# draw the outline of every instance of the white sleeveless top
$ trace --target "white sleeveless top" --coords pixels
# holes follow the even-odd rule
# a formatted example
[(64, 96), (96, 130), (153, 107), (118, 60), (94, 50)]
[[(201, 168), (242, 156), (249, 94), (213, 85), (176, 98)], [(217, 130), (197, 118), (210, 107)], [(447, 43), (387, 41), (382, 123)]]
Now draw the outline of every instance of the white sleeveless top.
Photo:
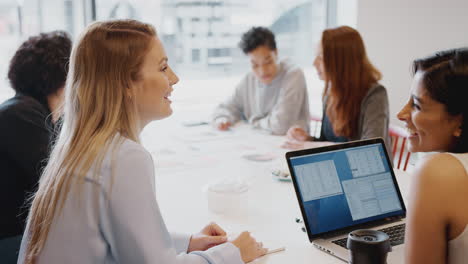
[[(460, 235), (453, 239), (448, 242), (448, 264), (458, 264), (467, 263), (466, 259), (468, 258), (468, 224)], [(449, 153), (460, 161), (463, 165), (468, 174), (468, 154), (459, 154)]]

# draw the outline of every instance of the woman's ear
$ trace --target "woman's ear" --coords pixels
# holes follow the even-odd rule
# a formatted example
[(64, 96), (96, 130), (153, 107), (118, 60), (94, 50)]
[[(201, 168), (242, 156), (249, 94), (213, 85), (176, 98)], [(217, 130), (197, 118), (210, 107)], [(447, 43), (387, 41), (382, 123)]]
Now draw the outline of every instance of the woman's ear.
[(125, 90), (125, 95), (127, 99), (131, 100), (133, 97), (133, 92), (131, 88), (127, 87)]
[(456, 137), (460, 137), (462, 133), (463, 118), (462, 115), (457, 116), (456, 118), (458, 122), (458, 126), (455, 130), (453, 134)]
[(125, 94), (126, 98), (130, 100), (135, 98), (136, 97), (135, 92), (137, 89), (138, 83), (133, 81), (125, 88)]

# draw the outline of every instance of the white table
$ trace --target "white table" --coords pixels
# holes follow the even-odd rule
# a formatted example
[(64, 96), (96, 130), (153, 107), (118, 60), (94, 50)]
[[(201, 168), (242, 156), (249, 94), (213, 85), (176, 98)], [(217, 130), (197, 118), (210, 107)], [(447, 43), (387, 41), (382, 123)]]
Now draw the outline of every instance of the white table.
[[(292, 182), (281, 182), (273, 178), (271, 172), (273, 168), (287, 168), (284, 155), (287, 150), (279, 148), (285, 137), (274, 136), (252, 129), (246, 125), (239, 125), (223, 135), (208, 126), (181, 128), (179, 132), (168, 135), (155, 137), (153, 142), (144, 141), (143, 144), (152, 152), (156, 165), (156, 177), (157, 199), (167, 226), (172, 231), (191, 233), (197, 232), (210, 221), (214, 221), (230, 233), (236, 234), (244, 230), (251, 231), (257, 239), (269, 248), (286, 247), (285, 251), (260, 258), (256, 263), (324, 263), (344, 263), (339, 260), (318, 250), (309, 242), (306, 234), (301, 229), (302, 225), (295, 222), (295, 217), (301, 217), (300, 211)], [(240, 177), (249, 183), (248, 202), (241, 211), (224, 214), (217, 214), (208, 210), (206, 195), (203, 191), (204, 186), (223, 177)], [(266, 162), (258, 162), (246, 160), (243, 155), (252, 153), (273, 155), (276, 159)], [(407, 177), (404, 172), (397, 172), (404, 197), (408, 186)]]

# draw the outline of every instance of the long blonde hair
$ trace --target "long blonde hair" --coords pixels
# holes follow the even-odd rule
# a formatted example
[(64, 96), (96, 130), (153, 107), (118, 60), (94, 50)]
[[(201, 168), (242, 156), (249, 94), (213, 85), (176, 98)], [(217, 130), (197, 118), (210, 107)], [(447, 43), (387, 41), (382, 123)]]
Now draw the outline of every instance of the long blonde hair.
[(151, 41), (156, 37), (156, 31), (151, 25), (132, 20), (118, 20), (114, 21), (92, 23), (82, 34), (78, 42), (73, 48), (70, 61), (70, 68), (65, 90), (65, 99), (62, 128), (40, 180), (38, 190), (34, 196), (28, 219), (29, 233), (29, 239), (25, 257), (25, 263), (33, 263), (44, 247), (53, 219), (62, 210), (65, 199), (71, 189), (80, 188), (89, 170), (93, 169), (93, 177), (98, 178), (97, 174), (112, 140), (118, 135), (138, 142), (139, 127), (135, 103), (131, 97), (130, 88), (133, 82), (140, 78), (139, 73), (145, 56), (149, 50)]

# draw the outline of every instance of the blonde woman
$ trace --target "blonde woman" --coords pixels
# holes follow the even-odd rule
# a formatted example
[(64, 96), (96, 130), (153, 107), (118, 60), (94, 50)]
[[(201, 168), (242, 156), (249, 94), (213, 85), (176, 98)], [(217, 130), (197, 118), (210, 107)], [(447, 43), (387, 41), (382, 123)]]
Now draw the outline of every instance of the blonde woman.
[(171, 236), (165, 225), (155, 199), (154, 170), (151, 155), (139, 144), (139, 133), (149, 122), (167, 117), (172, 113), (169, 97), (178, 78), (169, 66), (163, 47), (152, 26), (133, 20), (122, 20), (107, 22), (98, 22), (89, 26), (73, 48), (70, 63), (70, 70), (65, 90), (65, 103), (62, 129), (33, 200), (21, 249), (18, 263), (203, 263), (241, 263), (250, 261), (266, 253), (261, 243), (257, 243), (246, 231), (229, 243), (226, 239), (226, 233), (217, 224), (210, 224), (199, 233), (192, 236)]

